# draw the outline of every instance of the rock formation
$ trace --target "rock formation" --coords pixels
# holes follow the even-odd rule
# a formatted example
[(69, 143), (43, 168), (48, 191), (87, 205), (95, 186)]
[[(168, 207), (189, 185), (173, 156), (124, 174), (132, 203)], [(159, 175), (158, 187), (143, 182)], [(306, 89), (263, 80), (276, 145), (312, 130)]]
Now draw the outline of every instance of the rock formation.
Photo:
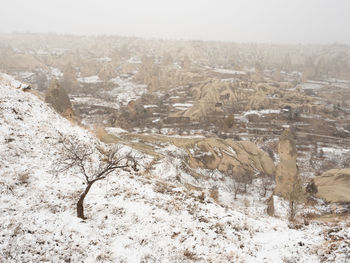
[(326, 172), (321, 175), (314, 178), (314, 181), (318, 189), (317, 196), (329, 202), (342, 203), (350, 203), (350, 168), (346, 169), (332, 169)]
[(181, 141), (177, 140), (173, 142), (176, 146), (184, 148), (187, 151), (188, 155), (187, 161), (190, 167), (194, 169), (200, 168), (211, 169), (217, 169), (222, 172), (227, 173), (230, 168), (233, 173), (242, 173), (242, 171), (247, 171), (253, 174), (263, 173), (272, 176), (275, 171), (274, 163), (267, 153), (259, 149), (254, 143), (247, 141), (234, 141), (230, 139), (225, 140), (212, 138), (206, 138), (208, 139)]
[(276, 169), (276, 186), (273, 194), (289, 199), (293, 191), (301, 189), (301, 180), (296, 162), (297, 154), (296, 145), (294, 140), (294, 136), (291, 130), (289, 128), (284, 131), (280, 137), (278, 147), (278, 152), (280, 157), (280, 161)]

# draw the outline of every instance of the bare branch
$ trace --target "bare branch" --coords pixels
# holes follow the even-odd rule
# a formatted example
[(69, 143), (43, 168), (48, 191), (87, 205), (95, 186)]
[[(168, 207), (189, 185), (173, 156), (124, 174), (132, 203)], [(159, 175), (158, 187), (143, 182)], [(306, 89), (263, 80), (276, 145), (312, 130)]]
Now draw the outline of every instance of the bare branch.
[[(132, 168), (134, 171), (138, 171), (137, 167), (138, 163), (135, 157), (129, 152), (125, 154), (120, 154), (122, 148), (117, 147), (106, 152), (103, 148), (94, 148), (86, 143), (83, 142), (76, 137), (68, 137), (61, 135), (59, 143), (62, 147), (62, 150), (58, 159), (58, 172), (66, 172), (71, 169), (78, 169), (86, 182), (86, 186), (77, 203), (77, 216), (85, 220), (83, 202), (91, 187), (96, 182), (102, 180), (118, 169)], [(97, 155), (98, 159), (96, 160)]]

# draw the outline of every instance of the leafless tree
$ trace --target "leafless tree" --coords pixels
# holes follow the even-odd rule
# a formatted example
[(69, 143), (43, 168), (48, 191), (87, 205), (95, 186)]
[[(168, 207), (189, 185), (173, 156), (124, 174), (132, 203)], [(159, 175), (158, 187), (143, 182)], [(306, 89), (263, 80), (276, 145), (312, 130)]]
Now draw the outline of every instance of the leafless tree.
[(287, 197), (289, 202), (289, 220), (293, 221), (298, 211), (298, 204), (299, 204), (303, 197), (303, 192), (302, 188), (300, 184), (296, 182), (294, 182), (289, 192)]
[(244, 193), (247, 193), (247, 185), (252, 183), (253, 177), (253, 172), (252, 172), (248, 170), (243, 170), (238, 177), (239, 181), (240, 180), (244, 187), (243, 190)]
[(240, 191), (242, 186), (240, 182), (234, 179), (233, 180), (232, 190), (234, 191), (234, 197), (235, 201), (237, 199), (237, 195)]
[(230, 187), (234, 194), (234, 198), (236, 201), (237, 197), (237, 194), (242, 192), (246, 193), (247, 189), (247, 185), (249, 181), (249, 178), (246, 177), (246, 173), (247, 175), (249, 174), (242, 171), (240, 171), (238, 172), (233, 170), (233, 166), (231, 165), (229, 165), (227, 172), (228, 176), (230, 177), (232, 181), (232, 185)]
[(62, 147), (61, 154), (57, 161), (57, 167), (56, 171), (61, 173), (70, 170), (78, 170), (82, 176), (85, 187), (84, 191), (81, 194), (77, 203), (77, 216), (82, 219), (86, 219), (84, 212), (84, 200), (94, 183), (104, 179), (116, 170), (119, 169), (125, 169), (129, 167), (136, 171), (137, 171), (137, 161), (130, 153), (120, 154), (120, 148), (115, 148), (105, 152), (100, 151), (96, 154), (96, 149), (92, 146), (84, 143), (76, 137), (61, 136), (59, 143)]
[(273, 186), (274, 182), (274, 180), (273, 176), (269, 175), (266, 173), (260, 173), (259, 176), (260, 179), (261, 177), (261, 188), (262, 192), (260, 193), (262, 197), (265, 197), (267, 193), (267, 191), (271, 190)]

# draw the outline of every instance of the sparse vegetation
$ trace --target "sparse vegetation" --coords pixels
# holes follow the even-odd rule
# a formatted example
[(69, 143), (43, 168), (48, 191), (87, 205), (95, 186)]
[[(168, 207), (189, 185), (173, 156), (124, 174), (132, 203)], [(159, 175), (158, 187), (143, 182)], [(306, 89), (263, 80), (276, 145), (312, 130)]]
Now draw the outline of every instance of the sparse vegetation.
[(85, 190), (81, 193), (76, 205), (77, 213), (77, 218), (86, 219), (84, 212), (84, 200), (91, 188), (93, 184), (108, 177), (112, 173), (119, 169), (131, 168), (137, 171), (137, 161), (130, 153), (122, 154), (119, 152), (119, 148), (112, 149), (99, 155), (95, 151), (97, 150), (92, 146), (84, 143), (76, 137), (68, 137), (61, 135), (59, 142), (58, 142), (61, 146), (61, 151), (59, 159), (57, 161), (57, 172), (62, 173), (73, 169), (77, 169), (81, 176), (85, 185)]
[(303, 200), (304, 196), (303, 190), (300, 185), (299, 183), (293, 183), (293, 184), (290, 190), (289, 188), (287, 199), (288, 197), (289, 207), (289, 211), (288, 209), (289, 216), (289, 220), (292, 221), (294, 220), (296, 215), (297, 215), (298, 209), (298, 207), (301, 201)]
[[(0, 220), (0, 262), (86, 262), (122, 262), (195, 261), (220, 262), (269, 261), (302, 262), (306, 261), (345, 262), (348, 251), (350, 131), (349, 118), (350, 84), (349, 69), (350, 48), (342, 45), (295, 45), (245, 44), (211, 41), (162, 40), (111, 36), (83, 36), (20, 33), (0, 34), (0, 69), (31, 85), (23, 84), (0, 72), (0, 199), (2, 216)], [(143, 166), (141, 173), (136, 173), (139, 164)], [(145, 158), (135, 158), (136, 151)], [(309, 182), (304, 193), (303, 182)]]
[(274, 180), (273, 176), (269, 175), (265, 173), (260, 173), (257, 177), (261, 179), (261, 195), (262, 197), (266, 197), (267, 192), (271, 190), (273, 190), (272, 189), (274, 185)]

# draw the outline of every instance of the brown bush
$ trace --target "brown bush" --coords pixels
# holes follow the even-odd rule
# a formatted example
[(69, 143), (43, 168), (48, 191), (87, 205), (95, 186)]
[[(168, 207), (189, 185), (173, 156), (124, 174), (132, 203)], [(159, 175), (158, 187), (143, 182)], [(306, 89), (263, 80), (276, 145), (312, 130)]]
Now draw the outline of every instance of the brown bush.
[(218, 200), (219, 196), (219, 192), (217, 187), (212, 187), (210, 190), (210, 197), (216, 202), (220, 201)]
[(21, 174), (18, 176), (18, 182), (21, 184), (28, 184), (29, 178), (29, 172), (25, 172)]
[(184, 256), (189, 260), (194, 261), (198, 260), (197, 259), (195, 255), (196, 255), (195, 253), (190, 251), (187, 249), (184, 251)]
[(224, 127), (225, 129), (229, 129), (233, 127), (235, 123), (235, 119), (233, 114), (230, 115), (224, 119)]

